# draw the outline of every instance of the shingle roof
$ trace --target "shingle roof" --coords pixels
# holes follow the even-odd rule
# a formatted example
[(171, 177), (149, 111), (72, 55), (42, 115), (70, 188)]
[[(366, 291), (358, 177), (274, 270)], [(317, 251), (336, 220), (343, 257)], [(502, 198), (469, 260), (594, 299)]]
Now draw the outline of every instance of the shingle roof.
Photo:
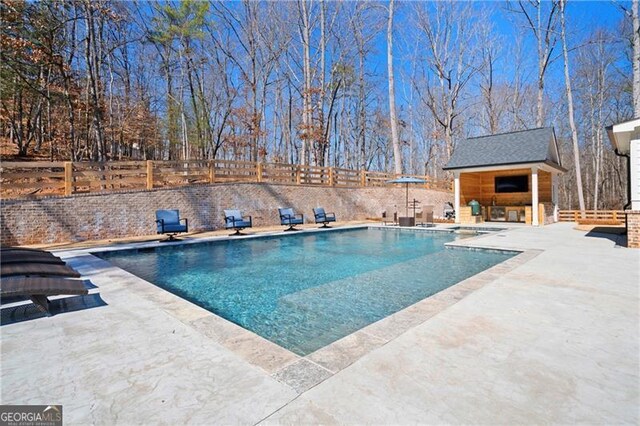
[(528, 130), (471, 138), (459, 141), (448, 163), (444, 168), (445, 170), (499, 165), (545, 162), (559, 166), (556, 151), (556, 142), (553, 128), (538, 128)]

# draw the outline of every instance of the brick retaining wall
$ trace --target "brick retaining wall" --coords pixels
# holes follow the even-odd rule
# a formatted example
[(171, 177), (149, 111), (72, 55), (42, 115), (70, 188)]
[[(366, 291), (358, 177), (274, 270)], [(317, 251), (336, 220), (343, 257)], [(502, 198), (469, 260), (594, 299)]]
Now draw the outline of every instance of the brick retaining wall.
[[(203, 185), (146, 191), (78, 195), (35, 199), (3, 200), (0, 210), (1, 245), (14, 245), (78, 241), (155, 234), (155, 209), (178, 208), (182, 217), (189, 218), (189, 230), (200, 231), (219, 229), (223, 226), (223, 209), (236, 207), (242, 210), (244, 214), (253, 216), (254, 226), (279, 224), (278, 207), (291, 207), (304, 214), (306, 222), (313, 222), (312, 208), (320, 206), (331, 212), (335, 212), (339, 220), (356, 220), (368, 217), (379, 217), (386, 208), (397, 205), (400, 212), (404, 209), (405, 189), (398, 187), (359, 187), (349, 188), (251, 183)], [(414, 187), (409, 187), (409, 197), (434, 206), (435, 217), (441, 217), (444, 201), (453, 201), (450, 193)]]

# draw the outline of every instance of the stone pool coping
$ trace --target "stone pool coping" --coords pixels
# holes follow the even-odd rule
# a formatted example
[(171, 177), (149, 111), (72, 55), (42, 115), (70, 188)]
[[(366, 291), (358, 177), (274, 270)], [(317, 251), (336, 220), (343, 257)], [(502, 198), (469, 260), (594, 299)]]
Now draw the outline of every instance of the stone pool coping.
[[(299, 394), (315, 386), (357, 361), (364, 356), (431, 318), (510, 271), (535, 258), (542, 250), (503, 249), (517, 255), (367, 326), (305, 356), (298, 355), (256, 334), (193, 303), (117, 267), (93, 255), (101, 252), (166, 247), (167, 243), (155, 242), (126, 243), (112, 246), (55, 251), (73, 267), (103, 285), (107, 282), (126, 283), (127, 289), (159, 305), (165, 312), (209, 339), (221, 345), (249, 363), (262, 369), (275, 379), (291, 387)], [(448, 227), (417, 228), (363, 224), (327, 229), (305, 229), (295, 234), (339, 231), (343, 230), (373, 228), (408, 230), (415, 232), (454, 232)], [(218, 236), (188, 240), (172, 245), (195, 244), (209, 242), (291, 235), (281, 231), (236, 237)], [(447, 247), (457, 249), (502, 250), (493, 246), (484, 246), (481, 241), (492, 233), (447, 243)]]

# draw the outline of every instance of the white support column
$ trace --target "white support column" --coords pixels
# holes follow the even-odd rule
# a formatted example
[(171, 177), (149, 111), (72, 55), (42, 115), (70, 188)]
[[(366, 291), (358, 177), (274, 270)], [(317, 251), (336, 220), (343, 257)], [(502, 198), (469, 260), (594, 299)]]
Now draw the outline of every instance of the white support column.
[(558, 177), (557, 173), (552, 173), (551, 180), (552, 178), (552, 198), (553, 210), (554, 222), (558, 222), (559, 218), (558, 217), (559, 212), (558, 199)]
[(538, 226), (539, 224), (538, 215), (539, 217), (539, 208), (538, 206), (539, 202), (538, 179), (538, 167), (532, 167), (532, 177), (531, 181), (532, 185), (532, 226)]
[(454, 199), (455, 219), (455, 223), (460, 223), (460, 198), (461, 194), (460, 181), (460, 172), (454, 172)]

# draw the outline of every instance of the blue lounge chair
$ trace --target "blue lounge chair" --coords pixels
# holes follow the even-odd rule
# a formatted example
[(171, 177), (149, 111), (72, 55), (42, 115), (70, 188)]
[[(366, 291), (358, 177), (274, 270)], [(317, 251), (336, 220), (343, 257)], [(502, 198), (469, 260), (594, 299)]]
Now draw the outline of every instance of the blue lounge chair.
[[(176, 240), (175, 235), (184, 232), (188, 232), (188, 219), (180, 219), (179, 214), (179, 210), (157, 210), (156, 214), (157, 234), (165, 234), (169, 235), (169, 238), (161, 241), (172, 241)], [(184, 224), (180, 223), (184, 221)]]
[(293, 227), (296, 225), (300, 225), (304, 223), (304, 215), (300, 214), (295, 214), (292, 208), (278, 208), (279, 212), (281, 225), (288, 226), (290, 227), (284, 231), (298, 231)]
[(336, 221), (335, 213), (326, 213), (324, 208), (314, 208), (313, 210), (316, 224), (322, 223), (324, 225), (320, 228), (329, 228), (328, 223)]
[(229, 236), (238, 235), (246, 235), (240, 232), (243, 229), (252, 227), (252, 220), (251, 216), (243, 217), (240, 210), (224, 210), (225, 220), (225, 225), (226, 229), (233, 229), (237, 231)]

